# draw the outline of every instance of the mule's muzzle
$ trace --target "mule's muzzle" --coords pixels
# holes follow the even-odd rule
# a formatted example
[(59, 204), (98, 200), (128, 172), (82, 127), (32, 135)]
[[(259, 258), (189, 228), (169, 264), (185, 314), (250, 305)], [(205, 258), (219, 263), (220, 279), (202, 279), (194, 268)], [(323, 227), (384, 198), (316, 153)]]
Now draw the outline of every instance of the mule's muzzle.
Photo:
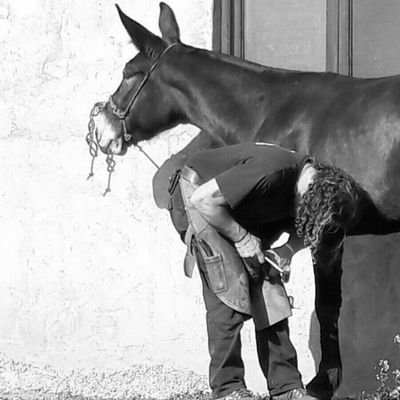
[[(106, 154), (124, 155), (127, 151), (128, 146), (132, 140), (132, 135), (127, 136), (123, 126), (123, 122), (112, 113), (108, 111), (108, 103), (105, 108), (94, 118), (95, 130), (94, 128), (95, 139), (101, 151)], [(129, 141), (125, 140), (129, 138)]]

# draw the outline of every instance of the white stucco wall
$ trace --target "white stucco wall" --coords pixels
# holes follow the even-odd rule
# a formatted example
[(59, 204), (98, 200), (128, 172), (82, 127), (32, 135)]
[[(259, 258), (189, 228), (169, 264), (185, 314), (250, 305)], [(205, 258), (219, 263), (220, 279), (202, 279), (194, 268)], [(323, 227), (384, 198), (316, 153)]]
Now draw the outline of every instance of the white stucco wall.
[[(96, 161), (93, 181), (87, 181), (90, 159), (85, 140), (89, 112), (94, 102), (106, 99), (119, 83), (123, 64), (136, 53), (118, 18), (113, 0), (0, 0), (0, 210), (0, 352), (8, 357), (42, 366), (47, 364), (59, 370), (82, 368), (121, 368), (136, 363), (165, 363), (207, 374), (208, 355), (200, 283), (197, 275), (191, 280), (184, 277), (181, 268), (184, 248), (170, 223), (167, 211), (156, 208), (152, 198), (151, 180), (156, 168), (140, 153), (133, 149), (123, 158), (117, 160), (116, 171), (112, 178), (112, 193), (102, 196), (107, 180), (106, 167), (102, 156)], [(308, 338), (313, 298), (312, 272), (304, 262), (305, 253), (295, 267), (289, 292), (295, 296), (296, 308), (291, 322), (293, 340), (299, 352), (300, 367), (306, 381), (313, 375), (314, 365), (308, 350)], [(211, 48), (212, 0), (169, 0), (179, 23), (183, 42), (200, 47)], [(181, 126), (143, 145), (159, 164), (183, 146), (198, 132), (193, 126)], [(153, 31), (158, 32), (158, 0), (120, 0), (119, 4), (126, 13)], [(264, 387), (256, 358), (252, 324), (248, 323), (243, 333), (245, 359), (248, 364), (248, 380), (251, 388), (262, 391)]]

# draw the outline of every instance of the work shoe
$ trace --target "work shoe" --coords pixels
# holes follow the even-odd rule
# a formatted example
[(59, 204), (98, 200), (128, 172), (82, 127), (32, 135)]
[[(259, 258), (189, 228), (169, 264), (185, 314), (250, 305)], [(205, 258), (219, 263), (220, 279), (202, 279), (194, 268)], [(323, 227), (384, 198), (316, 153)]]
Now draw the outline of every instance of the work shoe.
[(260, 396), (255, 396), (251, 391), (244, 388), (243, 388), (236, 390), (227, 395), (220, 397), (214, 400), (258, 400)]
[(318, 400), (317, 398), (312, 396), (308, 394), (306, 390), (302, 388), (296, 388), (294, 389), (293, 389), (275, 396), (272, 396), (272, 400)]

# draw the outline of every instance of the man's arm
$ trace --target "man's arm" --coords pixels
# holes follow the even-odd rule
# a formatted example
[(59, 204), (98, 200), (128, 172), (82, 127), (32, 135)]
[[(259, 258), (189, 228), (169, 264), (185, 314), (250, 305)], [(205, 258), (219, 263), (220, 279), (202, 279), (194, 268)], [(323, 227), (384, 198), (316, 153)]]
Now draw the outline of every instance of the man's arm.
[(228, 209), (228, 204), (221, 192), (215, 179), (212, 179), (199, 187), (193, 194), (191, 198), (191, 201), (194, 206), (200, 213), (207, 222), (208, 222), (222, 234), (234, 242), (239, 241), (246, 234), (246, 230), (232, 217)]
[(265, 263), (264, 255), (261, 248), (261, 240), (252, 235), (233, 218), (229, 210), (229, 206), (220, 189), (216, 180), (212, 179), (199, 187), (192, 195), (191, 200), (194, 207), (198, 210), (205, 220), (222, 234), (234, 242), (239, 254), (243, 257), (252, 257), (256, 256), (260, 263)]

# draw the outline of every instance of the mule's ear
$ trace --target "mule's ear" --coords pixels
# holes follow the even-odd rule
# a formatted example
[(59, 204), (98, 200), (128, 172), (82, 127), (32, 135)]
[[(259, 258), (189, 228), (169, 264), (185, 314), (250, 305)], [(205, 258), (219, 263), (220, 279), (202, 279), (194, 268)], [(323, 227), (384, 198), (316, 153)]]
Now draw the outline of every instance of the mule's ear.
[(179, 27), (176, 20), (174, 13), (170, 7), (166, 3), (160, 2), (160, 8), (159, 27), (162, 34), (162, 38), (170, 45), (170, 44), (178, 42), (180, 39), (180, 34)]
[(159, 56), (165, 48), (166, 46), (162, 39), (155, 35), (140, 24), (133, 20), (124, 13), (116, 3), (116, 7), (118, 11), (121, 21), (132, 40), (133, 43), (139, 51), (146, 52), (150, 57), (155, 58)]

